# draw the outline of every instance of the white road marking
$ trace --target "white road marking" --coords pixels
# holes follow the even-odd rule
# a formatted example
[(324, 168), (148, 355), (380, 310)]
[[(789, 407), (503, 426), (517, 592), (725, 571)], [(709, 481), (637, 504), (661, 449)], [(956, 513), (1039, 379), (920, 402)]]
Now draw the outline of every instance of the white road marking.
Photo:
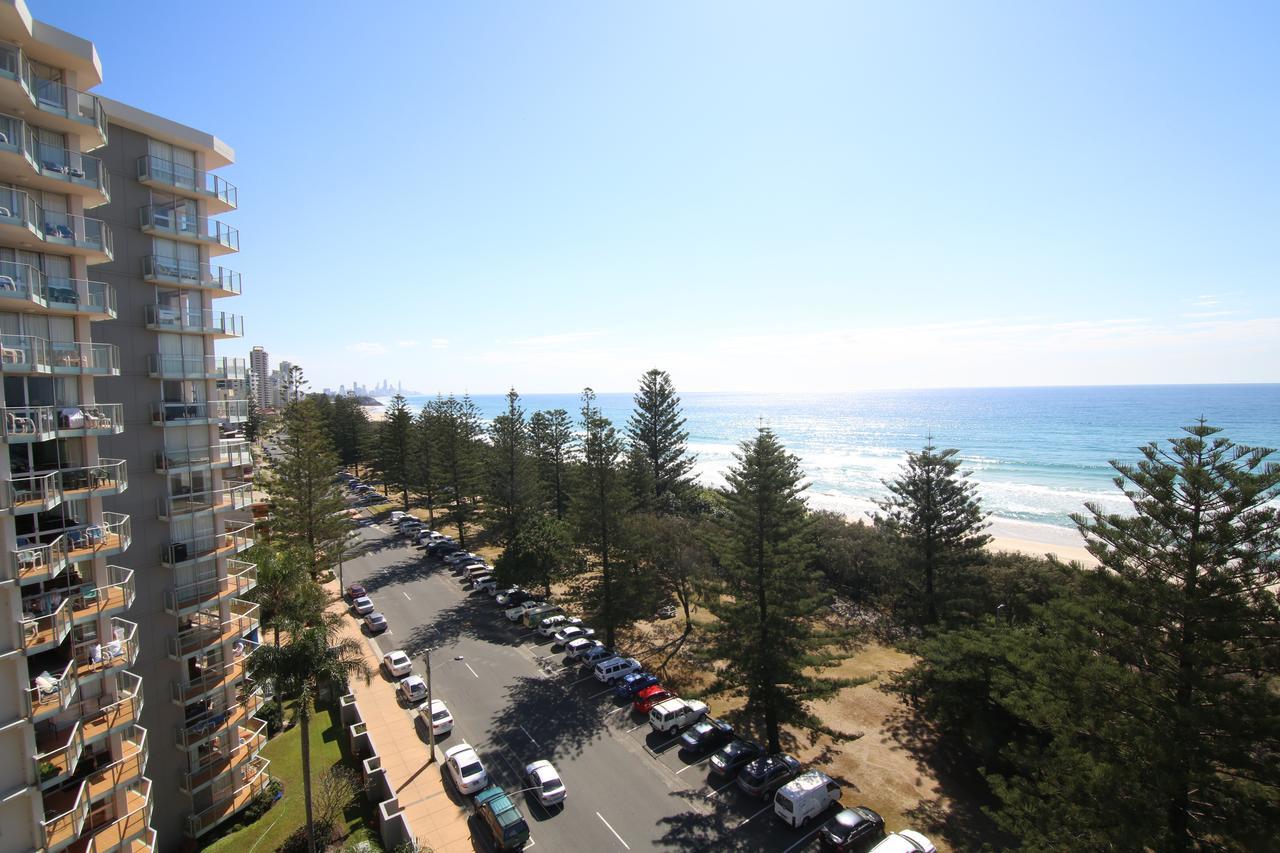
[(535, 746), (540, 746), (535, 738), (521, 725), (518, 726), (524, 734), (533, 742)]
[(597, 816), (617, 839), (622, 844), (625, 849), (630, 850), (629, 846), (603, 816), (597, 811)]
[(729, 782), (719, 788), (715, 789), (709, 794), (705, 795), (705, 799), (711, 799), (731, 786), (734, 785), (736, 780), (730, 780)]
[(470, 667), (469, 663), (464, 662), (464, 666), (478, 679), (479, 677), (475, 670)]
[(765, 806), (755, 813), (744, 819), (733, 828), (736, 829), (740, 829), (756, 817), (768, 810), (773, 806), (770, 804)]
[(605, 716), (606, 718), (620, 712), (631, 710), (629, 704), (627, 706), (620, 707), (606, 713)]
[(626, 733), (631, 733), (647, 725), (647, 721), (635, 726), (630, 729), (628, 729)]
[(820, 825), (809, 832), (799, 840), (782, 852), (784, 853), (789, 853), (806, 842), (812, 837), (821, 829), (821, 825)]
[(406, 600), (413, 601), (410, 597), (407, 592), (402, 591), (402, 596), (403, 594), (406, 599)]
[(702, 765), (709, 761), (711, 756), (709, 756), (701, 760), (690, 764), (676, 771), (677, 775), (684, 772), (689, 769)]
[(682, 735), (677, 735), (677, 736), (665, 742), (659, 746), (650, 750), (655, 756), (664, 751), (681, 739)]
[(593, 699), (606, 694), (613, 692), (614, 687), (608, 687), (595, 694), (592, 694), (589, 698)]

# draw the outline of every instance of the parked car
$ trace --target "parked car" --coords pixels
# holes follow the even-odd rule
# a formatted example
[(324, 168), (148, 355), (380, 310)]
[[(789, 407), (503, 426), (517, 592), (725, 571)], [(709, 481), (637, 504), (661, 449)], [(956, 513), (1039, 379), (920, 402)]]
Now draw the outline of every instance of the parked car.
[(794, 829), (806, 825), (809, 821), (825, 812), (830, 806), (839, 802), (842, 795), (841, 787), (826, 774), (819, 771), (807, 771), (799, 775), (778, 789), (774, 796), (774, 815)]
[(673, 695), (658, 683), (637, 692), (633, 701), (633, 709), (636, 713), (647, 715), (654, 706), (668, 699), (673, 698)]
[(873, 848), (869, 853), (937, 853), (935, 845), (920, 833), (913, 830), (905, 830), (890, 834)]
[(543, 620), (551, 618), (555, 616), (564, 615), (562, 609), (558, 605), (550, 604), (545, 604), (540, 607), (532, 608), (526, 612), (522, 619), (524, 626), (530, 629), (535, 629), (539, 627)]
[(544, 760), (540, 760), (528, 764), (525, 768), (526, 785), (531, 788), (541, 804), (545, 807), (563, 802), (567, 795), (566, 789), (564, 784), (551, 762)]
[(427, 552), (428, 556), (440, 558), (442, 559), (458, 550), (458, 546), (454, 542), (436, 541), (427, 546)]
[(516, 622), (522, 620), (525, 613), (532, 609), (543, 605), (543, 602), (534, 599), (530, 599), (522, 603), (509, 608), (504, 613), (506, 617), (509, 621)]
[(458, 790), (465, 795), (473, 794), (485, 788), (488, 784), (488, 775), (479, 756), (469, 744), (464, 742), (446, 750), (446, 766)]
[(738, 787), (746, 794), (766, 800), (780, 787), (800, 773), (801, 766), (797, 759), (787, 754), (781, 753), (756, 759), (742, 769), (737, 778)]
[(411, 674), (412, 670), (412, 661), (406, 653), (400, 650), (393, 650), (383, 655), (382, 665), (390, 676), (398, 678)]
[(510, 587), (500, 588), (495, 585), (495, 587), (491, 592), (491, 596), (495, 599), (495, 603), (502, 603), (497, 600), (499, 596), (512, 593), (519, 590), (519, 586), (514, 586)]
[(415, 706), (427, 698), (427, 689), (426, 684), (422, 677), (416, 675), (412, 675), (399, 682), (397, 689), (404, 700), (409, 704)]
[(367, 597), (367, 590), (362, 584), (353, 584), (347, 587), (346, 594), (348, 601), (354, 602), (355, 598)]
[(444, 557), (444, 562), (452, 566), (459, 566), (471, 562), (484, 562), (481, 556), (465, 550), (458, 550)]
[(570, 625), (574, 621), (580, 621), (564, 615), (555, 615), (540, 621), (537, 627), (538, 633), (544, 637), (552, 637), (561, 629)]
[(583, 637), (572, 640), (564, 646), (565, 655), (567, 660), (575, 660), (580, 658), (590, 650), (599, 647), (604, 647), (602, 642)]
[(618, 682), (614, 689), (614, 696), (618, 699), (629, 700), (633, 699), (636, 693), (645, 688), (659, 683), (658, 677), (648, 672), (636, 672), (625, 676)]
[(733, 778), (747, 765), (765, 755), (763, 747), (754, 742), (741, 739), (737, 739), (722, 747), (712, 758), (709, 763), (709, 771), (712, 775)]
[(648, 715), (651, 728), (654, 732), (666, 733), (678, 731), (697, 722), (707, 715), (709, 708), (705, 703), (697, 700), (685, 700), (677, 698), (671, 698), (653, 706)]
[(583, 652), (578, 659), (583, 666), (593, 668), (596, 662), (615, 656), (616, 652), (602, 645), (596, 645)]
[(496, 849), (504, 851), (522, 850), (530, 835), (528, 825), (518, 808), (501, 787), (491, 784), (475, 796), (476, 814), (479, 821), (485, 828)]
[(517, 587), (509, 591), (505, 591), (499, 592), (495, 599), (496, 604), (507, 607), (511, 607), (522, 603), (533, 598), (533, 594)]
[(453, 719), (443, 700), (433, 698), (429, 703), (424, 702), (417, 707), (418, 716), (423, 720), (424, 725), (430, 726), (434, 735), (439, 736), (451, 732), (453, 725)]
[(399, 511), (394, 511), (390, 514), (390, 518), (389, 520), (392, 525), (398, 525), (403, 519), (410, 517), (407, 512)]
[(611, 684), (631, 673), (640, 671), (642, 667), (637, 659), (616, 657), (597, 662), (594, 669), (595, 678), (605, 684)]
[(473, 579), (472, 584), (473, 590), (482, 592), (489, 593), (496, 587), (496, 581), (492, 575), (479, 575)]
[(853, 808), (846, 808), (825, 823), (818, 834), (822, 848), (846, 853), (856, 850), (865, 850), (873, 843), (884, 837), (884, 820), (879, 814), (868, 808), (860, 806)]
[(487, 574), (492, 573), (492, 567), (482, 561), (465, 564), (461, 569), (461, 575), (464, 580), (469, 580), (478, 574)]
[(734, 728), (728, 723), (717, 718), (707, 717), (689, 728), (681, 737), (681, 749), (693, 754), (701, 755), (718, 749), (732, 740), (734, 736)]
[(381, 612), (373, 611), (364, 617), (364, 625), (370, 634), (378, 634), (387, 630), (388, 624), (385, 617)]
[(367, 595), (361, 595), (352, 600), (352, 608), (356, 614), (363, 616), (364, 615), (373, 612), (375, 608), (373, 603)]
[(571, 640), (579, 638), (589, 638), (594, 636), (594, 630), (579, 624), (574, 624), (561, 627), (553, 636), (553, 644), (563, 646)]

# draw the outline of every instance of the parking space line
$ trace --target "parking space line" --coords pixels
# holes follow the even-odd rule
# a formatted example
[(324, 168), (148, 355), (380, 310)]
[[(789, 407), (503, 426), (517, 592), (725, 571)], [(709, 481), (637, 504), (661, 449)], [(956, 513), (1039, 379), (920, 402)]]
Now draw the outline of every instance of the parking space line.
[(682, 768), (675, 771), (677, 775), (684, 772), (689, 769), (705, 764), (710, 760), (711, 756), (708, 756), (694, 763), (688, 764)]
[(731, 780), (719, 788), (713, 790), (710, 794), (704, 795), (705, 799), (711, 799), (733, 785), (734, 785), (736, 780)]
[(540, 746), (537, 741), (522, 725), (518, 726), (521, 730), (529, 739), (536, 746)]
[(647, 723), (647, 721), (635, 726), (630, 729), (628, 729), (626, 733), (629, 734), (639, 729), (644, 727)]
[(818, 832), (822, 829), (820, 824), (800, 839), (784, 850), (783, 853), (789, 853), (804, 844)]
[(758, 816), (771, 808), (773, 804), (768, 804), (755, 813), (744, 819), (734, 827), (735, 830), (741, 828)]
[(597, 816), (617, 839), (622, 844), (625, 849), (630, 850), (629, 846), (603, 816), (597, 811)]
[(677, 735), (677, 736), (665, 742), (658, 747), (651, 748), (646, 745), (646, 748), (656, 757), (663, 753), (679, 740), (683, 735)]
[(630, 710), (630, 705), (624, 705), (624, 706), (617, 708), (606, 713), (604, 717), (608, 717), (620, 712)]
[(464, 666), (472, 673), (474, 677), (479, 678), (478, 673), (476, 673), (474, 669), (470, 667), (470, 665), (464, 661)]
[(402, 591), (402, 596), (403, 594), (406, 599), (406, 600), (413, 601), (410, 597), (407, 592)]

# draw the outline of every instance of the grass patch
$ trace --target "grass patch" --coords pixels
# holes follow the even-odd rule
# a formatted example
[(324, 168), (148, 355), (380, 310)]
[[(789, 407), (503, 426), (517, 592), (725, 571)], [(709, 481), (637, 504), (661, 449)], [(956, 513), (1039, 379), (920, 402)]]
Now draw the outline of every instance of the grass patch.
[[(301, 741), (301, 725), (295, 725), (269, 742), (261, 751), (262, 756), (272, 761), (268, 772), (283, 785), (283, 797), (257, 821), (246, 826), (229, 825), (229, 831), (207, 844), (203, 849), (218, 853), (274, 853), (291, 834), (303, 827), (305, 820), (302, 774)], [(328, 770), (338, 763), (358, 769), (348, 750), (336, 706), (318, 708), (310, 723), (310, 756), (313, 790)], [(377, 831), (363, 832), (375, 826), (373, 813), (363, 796), (358, 796), (342, 815), (343, 833), (377, 841)]]

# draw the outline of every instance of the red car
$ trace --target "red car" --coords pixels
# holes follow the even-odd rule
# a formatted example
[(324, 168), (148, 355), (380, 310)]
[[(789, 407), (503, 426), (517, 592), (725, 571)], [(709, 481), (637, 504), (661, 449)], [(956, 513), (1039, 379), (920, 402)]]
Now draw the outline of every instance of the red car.
[(346, 591), (346, 596), (349, 601), (353, 601), (357, 598), (367, 595), (366, 589), (363, 585), (357, 584), (353, 584), (348, 587)]
[(656, 684), (639, 691), (633, 703), (633, 710), (638, 713), (647, 715), (654, 706), (667, 699), (674, 698), (672, 694), (660, 685)]

